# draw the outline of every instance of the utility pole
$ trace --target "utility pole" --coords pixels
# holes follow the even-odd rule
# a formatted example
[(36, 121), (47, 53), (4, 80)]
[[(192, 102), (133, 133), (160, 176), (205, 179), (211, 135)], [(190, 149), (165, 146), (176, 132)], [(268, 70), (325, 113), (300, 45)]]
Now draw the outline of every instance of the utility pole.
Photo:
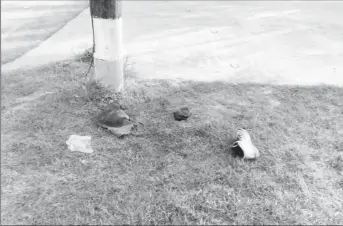
[(98, 81), (99, 83), (109, 87), (116, 92), (122, 91), (124, 83), (123, 49), (122, 34), (122, 4), (121, 0), (90, 0), (91, 15), (93, 22), (93, 35), (95, 44), (94, 59), (94, 73), (93, 80)]

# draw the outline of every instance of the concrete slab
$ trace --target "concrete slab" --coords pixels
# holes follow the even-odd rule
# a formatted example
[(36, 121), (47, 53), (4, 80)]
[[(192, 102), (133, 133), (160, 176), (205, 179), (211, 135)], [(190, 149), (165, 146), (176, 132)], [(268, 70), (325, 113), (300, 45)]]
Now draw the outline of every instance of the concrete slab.
[[(202, 81), (216, 81), (249, 82), (281, 84), (297, 84), (304, 85), (327, 84), (343, 86), (343, 25), (339, 22), (343, 20), (343, 2), (303, 2), (284, 1), (280, 2), (240, 1), (124, 1), (123, 13), (124, 31), (124, 43), (129, 60), (134, 62), (137, 75), (146, 79), (176, 79)], [(44, 43), (37, 49), (31, 51), (11, 65), (5, 65), (7, 69), (13, 69), (51, 62), (66, 59), (91, 47), (92, 39), (89, 10), (87, 9), (77, 18), (71, 22)]]
[(26, 53), (15, 60), (2, 66), (2, 69), (4, 72), (23, 68), (30, 68), (48, 64), (70, 58), (78, 54), (82, 53), (85, 49), (90, 48), (92, 44), (92, 40), (90, 19), (89, 10), (85, 9), (82, 13), (53, 35), (49, 38), (43, 42), (37, 47)]
[[(322, 83), (343, 86), (343, 27), (339, 21), (343, 21), (343, 2), (274, 2), (268, 1), (264, 2), (208, 1), (161, 2), (154, 4), (152, 15), (144, 12), (147, 2), (130, 2), (126, 4), (128, 8), (136, 8), (125, 14), (126, 28), (135, 26), (140, 31), (131, 37), (136, 37), (126, 46), (135, 64), (135, 68), (143, 78), (162, 78), (169, 79), (176, 78), (188, 80), (205, 81), (221, 80), (222, 81), (312, 85)], [(130, 19), (136, 17), (136, 22)], [(145, 33), (144, 28), (150, 30)]]
[(36, 47), (45, 40), (80, 13), (84, 9), (88, 6), (88, 1), (7, 1), (1, 1), (1, 55), (2, 53), (1, 62), (2, 64), (7, 63), (12, 61), (24, 53)]

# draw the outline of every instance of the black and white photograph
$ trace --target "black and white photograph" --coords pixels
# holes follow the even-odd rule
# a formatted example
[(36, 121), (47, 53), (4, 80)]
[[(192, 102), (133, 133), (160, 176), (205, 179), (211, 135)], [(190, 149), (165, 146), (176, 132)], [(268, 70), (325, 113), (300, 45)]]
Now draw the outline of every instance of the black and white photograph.
[(311, 0), (42, 0), (1, 0), (1, 225), (343, 225), (343, 1)]

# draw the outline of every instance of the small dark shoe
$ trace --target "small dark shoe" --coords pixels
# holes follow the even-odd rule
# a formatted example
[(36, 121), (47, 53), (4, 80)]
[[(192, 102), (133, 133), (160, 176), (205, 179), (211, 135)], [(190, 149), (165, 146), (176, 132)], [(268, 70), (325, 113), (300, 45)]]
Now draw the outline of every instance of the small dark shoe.
[(189, 116), (190, 118), (191, 113), (188, 107), (184, 107), (178, 110), (173, 113), (174, 115), (175, 120), (179, 121), (184, 120), (186, 120)]

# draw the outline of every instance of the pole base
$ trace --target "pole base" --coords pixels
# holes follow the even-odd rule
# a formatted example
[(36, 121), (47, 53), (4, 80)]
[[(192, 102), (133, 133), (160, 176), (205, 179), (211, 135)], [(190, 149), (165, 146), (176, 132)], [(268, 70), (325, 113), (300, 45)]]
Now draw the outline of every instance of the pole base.
[(92, 80), (98, 82), (102, 85), (109, 88), (115, 92), (120, 92), (123, 90), (124, 82), (124, 72), (123, 58), (119, 59), (115, 61), (110, 61), (94, 58), (94, 74), (92, 78)]

